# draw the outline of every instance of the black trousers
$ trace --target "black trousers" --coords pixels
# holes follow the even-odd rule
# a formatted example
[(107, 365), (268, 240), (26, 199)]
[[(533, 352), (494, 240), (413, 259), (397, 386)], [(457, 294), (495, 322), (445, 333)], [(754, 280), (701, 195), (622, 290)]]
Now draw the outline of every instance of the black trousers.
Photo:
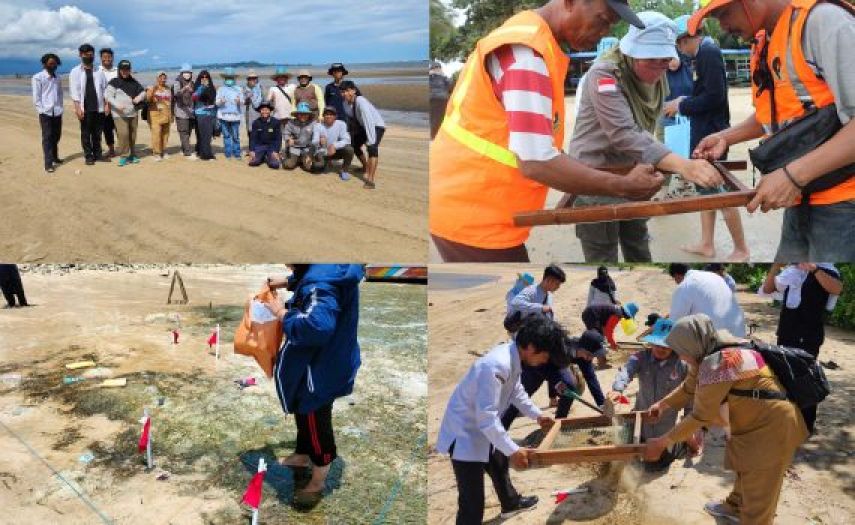
[(329, 464), (337, 457), (337, 453), (332, 424), (332, 403), (319, 409), (305, 414), (295, 413), (297, 428), (297, 438), (296, 453), (308, 455), (315, 466), (325, 466)]
[[(548, 385), (550, 399), (558, 395), (556, 389), (556, 385), (562, 380), (559, 369), (553, 365), (548, 363), (537, 367), (533, 367), (523, 364), (520, 378), (523, 388), (529, 396), (533, 395), (541, 386), (546, 381)], [(505, 429), (508, 430), (513, 422), (520, 414), (519, 410), (513, 404), (501, 415), (501, 421)], [(566, 417), (572, 403), (572, 399), (565, 401), (566, 397), (562, 396), (560, 400), (556, 416), (558, 418)]]
[(84, 112), (84, 118), (80, 121), (81, 139), (82, 149), (86, 160), (97, 160), (101, 158), (101, 130), (103, 113), (97, 112)]
[(20, 306), (27, 306), (28, 304), (24, 292), (23, 286), (17, 265), (13, 264), (0, 264), (0, 289), (9, 307)]
[[(483, 476), (485, 472), (490, 477), (503, 510), (515, 508), (519, 502), (520, 496), (510, 480), (509, 465), (508, 457), (491, 447), (488, 463), (452, 460), (452, 465), (458, 489), (458, 510), (456, 520), (456, 525), (480, 525), (483, 520), (485, 501), (484, 481)], [(453, 445), (451, 450), (453, 454)]]
[(44, 161), (45, 170), (52, 167), (54, 162), (58, 160), (58, 144), (61, 138), (62, 126), (62, 115), (54, 116), (39, 114), (39, 121), (41, 130)]
[(115, 124), (111, 115), (103, 115), (102, 124), (102, 128), (105, 142), (109, 147), (113, 147), (115, 143)]
[(212, 148), (212, 141), (216, 117), (211, 115), (197, 115), (196, 119), (197, 127), (197, 151), (199, 159), (209, 160), (215, 158)]

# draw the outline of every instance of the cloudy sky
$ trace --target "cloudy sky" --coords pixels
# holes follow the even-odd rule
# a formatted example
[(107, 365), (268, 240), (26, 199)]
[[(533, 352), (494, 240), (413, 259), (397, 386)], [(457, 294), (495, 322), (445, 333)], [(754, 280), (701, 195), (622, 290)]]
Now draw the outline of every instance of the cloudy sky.
[(203, 63), (253, 60), (272, 63), (376, 62), (426, 59), (428, 36), (427, 13), (429, 4), (424, 0), (140, 0), (124, 1), (106, 0), (0, 0), (0, 72), (6, 72), (37, 61), (44, 52), (54, 51), (64, 58), (76, 58), (78, 45), (86, 41), (96, 47), (111, 46), (119, 57), (131, 57), (136, 67), (169, 66), (184, 62)]

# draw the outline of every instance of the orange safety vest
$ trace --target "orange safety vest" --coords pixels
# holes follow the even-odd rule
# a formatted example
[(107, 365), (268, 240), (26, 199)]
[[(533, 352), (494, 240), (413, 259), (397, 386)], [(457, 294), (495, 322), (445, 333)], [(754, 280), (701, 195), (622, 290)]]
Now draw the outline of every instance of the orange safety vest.
[(513, 226), (513, 215), (518, 212), (543, 209), (549, 187), (523, 176), (517, 166), (517, 157), (508, 147), (510, 133), (506, 114), (501, 102), (495, 95), (486, 66), (486, 57), (499, 47), (510, 44), (521, 44), (532, 48), (544, 58), (552, 85), (553, 138), (558, 149), (563, 146), (565, 122), (564, 82), (570, 62), (543, 18), (533, 11), (524, 11), (507, 20), (503, 25), (479, 41), (466, 63), (449, 101), (443, 123), (430, 149), (430, 221), (430, 232), (438, 237), (469, 246), (487, 249), (503, 249), (523, 244), (528, 238), (530, 229)]
[[(767, 64), (774, 80), (776, 118), (780, 126), (797, 119), (805, 114), (810, 107), (822, 108), (835, 102), (834, 96), (827, 83), (814, 72), (806, 61), (802, 45), (804, 28), (810, 11), (819, 2), (816, 0), (793, 0), (779, 19), (768, 43)], [(814, 205), (831, 204), (855, 199), (855, 176), (848, 180), (829, 189), (810, 194), (810, 203)], [(770, 90), (765, 90), (758, 96), (758, 86), (752, 83), (753, 98), (757, 119), (767, 134), (772, 133), (772, 104)], [(751, 57), (751, 71), (755, 71), (759, 62), (761, 49), (768, 37), (761, 31)]]

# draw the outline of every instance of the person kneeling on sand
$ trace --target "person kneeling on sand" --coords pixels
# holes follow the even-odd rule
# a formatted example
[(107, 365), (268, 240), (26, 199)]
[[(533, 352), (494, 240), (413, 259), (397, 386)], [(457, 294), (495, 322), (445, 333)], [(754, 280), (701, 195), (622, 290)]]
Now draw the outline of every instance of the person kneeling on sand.
[(271, 116), (272, 107), (267, 103), (263, 103), (257, 108), (261, 115), (252, 124), (250, 134), (250, 141), (252, 148), (250, 155), (249, 166), (256, 167), (265, 161), (270, 169), (280, 169), (280, 152), (282, 144), (281, 128), (278, 120)]
[(456, 524), (461, 525), (482, 524), (485, 500), (483, 475), (485, 470), (492, 480), (501, 504), (501, 518), (506, 519), (520, 512), (533, 509), (539, 500), (536, 496), (521, 496), (514, 487), (509, 477), (509, 464), (520, 469), (528, 468), (531, 449), (521, 447), (514, 442), (502, 424), (499, 415), (513, 405), (530, 418), (536, 420), (545, 430), (552, 426), (555, 420), (542, 414), (523, 389), (520, 379), (522, 364), (535, 368), (550, 362), (561, 368), (568, 366), (564, 342), (566, 335), (560, 324), (543, 316), (528, 316), (512, 341), (500, 344), (473, 364), (451, 395), (439, 431), (436, 447), (437, 452), (450, 455), (458, 492), (458, 506)]
[[(634, 377), (638, 376), (639, 386), (633, 411), (645, 411), (681, 384), (687, 375), (688, 367), (668, 345), (665, 340), (673, 327), (673, 320), (662, 318), (656, 321), (650, 334), (644, 337), (641, 341), (651, 344), (650, 348), (634, 353), (619, 371), (607, 396), (614, 401), (618, 401)], [(698, 453), (701, 434), (700, 431), (685, 443), (678, 443), (664, 452), (660, 460), (644, 464), (647, 471), (658, 471), (667, 469), (674, 460), (685, 456), (687, 445), (692, 455)], [(642, 442), (651, 437), (659, 436), (671, 429), (675, 425), (678, 415), (677, 411), (670, 411), (656, 423), (644, 422), (641, 429), (641, 438)], [(691, 412), (691, 403), (686, 410)]]
[(320, 144), (322, 148), (322, 154), (325, 159), (325, 165), (324, 169), (329, 169), (332, 160), (342, 160), (342, 167), (339, 173), (341, 180), (345, 181), (350, 178), (349, 170), (354, 156), (354, 150), (351, 144), (351, 138), (345, 122), (337, 119), (337, 111), (335, 107), (329, 106), (324, 109), (321, 129)]
[(286, 151), (282, 169), (294, 170), (299, 163), (306, 172), (320, 172), (323, 167), (323, 153), (319, 147), (321, 130), (315, 121), (314, 113), (306, 102), (300, 102), (292, 113), (295, 118), (291, 119), (283, 129), (283, 139), (286, 143)]
[(686, 379), (667, 396), (650, 407), (648, 414), (654, 421), (670, 410), (678, 410), (692, 403), (691, 414), (662, 436), (647, 439), (643, 455), (646, 461), (657, 461), (668, 446), (688, 439), (701, 428), (724, 424), (719, 407), (726, 401), (729, 406), (731, 436), (726, 442), (724, 467), (737, 473), (734, 488), (724, 502), (709, 502), (703, 507), (708, 514), (748, 525), (772, 525), (785, 473), (791, 464), (795, 451), (808, 438), (808, 430), (798, 406), (789, 400), (779, 380), (758, 351), (745, 345), (745, 340), (733, 336), (726, 330), (716, 331), (710, 318), (704, 314), (694, 314), (677, 320), (665, 342), (690, 367)]
[(286, 287), (294, 293), (286, 309), (276, 298), (265, 306), (282, 320), (285, 343), (277, 355), (274, 371), (277, 393), (285, 414), (294, 414), (297, 428), (296, 448), (294, 454), (278, 462), (293, 469), (298, 483), (311, 475), (308, 484), (294, 493), (294, 505), (299, 508), (313, 508), (322, 497), (330, 467), (337, 454), (332, 418), (334, 400), (352, 394), (357, 372), (361, 362), (357, 333), (359, 317), (359, 284), (364, 275), (363, 265), (297, 264), (289, 266), (294, 272), (286, 282), (267, 279), (271, 289)]

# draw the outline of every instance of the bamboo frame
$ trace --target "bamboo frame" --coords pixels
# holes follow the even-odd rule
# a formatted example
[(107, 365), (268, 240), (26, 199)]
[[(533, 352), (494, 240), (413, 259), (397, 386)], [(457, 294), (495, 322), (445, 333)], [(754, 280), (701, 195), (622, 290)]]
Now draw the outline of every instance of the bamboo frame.
[[(677, 198), (660, 201), (644, 201), (570, 208), (575, 196), (564, 197), (556, 209), (516, 213), (513, 224), (518, 227), (526, 227), (586, 223), (591, 223), (638, 219), (736, 207), (744, 207), (755, 197), (756, 190), (749, 188), (731, 173), (730, 169), (738, 170), (747, 168), (747, 163), (742, 161), (712, 163), (723, 177), (727, 191), (719, 194)], [(615, 168), (606, 171), (624, 174), (632, 168)]]
[(552, 449), (552, 445), (563, 427), (568, 427), (576, 429), (594, 428), (602, 426), (609, 426), (614, 422), (612, 418), (605, 416), (588, 416), (559, 419), (547, 433), (540, 445), (529, 458), (530, 467), (543, 467), (558, 464), (567, 464), (587, 462), (598, 462), (627, 461), (641, 457), (644, 446), (640, 441), (641, 424), (644, 416), (644, 412), (631, 412), (623, 414), (617, 414), (613, 417), (633, 421), (633, 442), (629, 444), (617, 445), (609, 445)]

